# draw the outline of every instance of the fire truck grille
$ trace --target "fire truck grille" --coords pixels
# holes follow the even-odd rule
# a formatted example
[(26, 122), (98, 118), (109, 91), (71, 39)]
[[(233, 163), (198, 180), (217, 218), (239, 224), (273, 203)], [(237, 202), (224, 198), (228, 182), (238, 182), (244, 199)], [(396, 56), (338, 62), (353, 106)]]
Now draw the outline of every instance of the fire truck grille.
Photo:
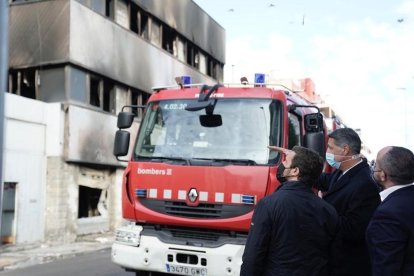
[(140, 203), (147, 208), (160, 213), (175, 216), (199, 219), (204, 219), (209, 218), (213, 219), (222, 218), (229, 218), (243, 215), (253, 210), (254, 206), (250, 205), (241, 205), (219, 204), (201, 203), (196, 206), (188, 206), (185, 202), (179, 201), (170, 201), (147, 199), (139, 199)]
[(171, 244), (212, 247), (217, 247), (226, 244), (239, 244), (244, 245), (247, 238), (247, 233), (243, 232), (211, 229), (193, 228), (162, 225), (144, 225), (144, 234), (146, 235), (155, 236), (166, 243)]

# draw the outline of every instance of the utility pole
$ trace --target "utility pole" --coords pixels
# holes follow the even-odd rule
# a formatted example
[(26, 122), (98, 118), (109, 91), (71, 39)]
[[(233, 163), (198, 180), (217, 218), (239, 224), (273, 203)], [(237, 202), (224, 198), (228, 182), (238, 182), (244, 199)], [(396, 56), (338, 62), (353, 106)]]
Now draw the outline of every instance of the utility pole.
[[(1, 0), (0, 3), (0, 226), (2, 225), (3, 203), (4, 186), (3, 179), (3, 154), (4, 132), (4, 125), (5, 117), (4, 106), (6, 87), (6, 83), (8, 68), (8, 1)], [(0, 230), (1, 233), (1, 227)]]

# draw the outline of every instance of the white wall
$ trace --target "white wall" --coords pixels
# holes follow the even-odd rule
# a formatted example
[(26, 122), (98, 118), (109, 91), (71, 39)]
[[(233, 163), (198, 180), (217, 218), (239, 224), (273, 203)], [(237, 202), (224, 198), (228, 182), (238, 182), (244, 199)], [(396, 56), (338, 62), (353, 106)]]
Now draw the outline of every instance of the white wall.
[(5, 128), (4, 161), (4, 182), (18, 182), (16, 192), (15, 227), (16, 243), (31, 242), (44, 240), (45, 216), (45, 205), (46, 197), (45, 193), (46, 177), (46, 168), (47, 156), (61, 156), (63, 147), (63, 114), (60, 103), (55, 103), (49, 104), (6, 93), (5, 96)]

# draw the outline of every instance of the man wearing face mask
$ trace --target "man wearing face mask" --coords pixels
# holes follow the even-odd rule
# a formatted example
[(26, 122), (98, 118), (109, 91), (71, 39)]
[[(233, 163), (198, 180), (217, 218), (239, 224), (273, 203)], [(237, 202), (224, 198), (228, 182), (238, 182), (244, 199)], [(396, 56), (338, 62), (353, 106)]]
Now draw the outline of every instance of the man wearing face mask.
[(293, 150), (289, 150), (277, 147), (268, 147), (286, 155), (285, 161), (278, 166), (277, 178), (281, 183), (280, 188), (272, 194), (263, 198), (257, 205), (254, 212), (243, 256), (243, 262), (240, 275), (244, 276), (277, 275), (313, 275), (321, 276), (328, 275), (328, 258), (330, 246), (336, 232), (338, 219), (335, 209), (312, 192), (312, 186), (317, 180), (322, 171), (323, 165), (323, 160), (316, 152), (296, 145)]
[(414, 169), (414, 154), (406, 148), (393, 146), (384, 148), (377, 153), (376, 165), (373, 171), (373, 179), (385, 189), (380, 193), (382, 202), (375, 212), (370, 222), (366, 232), (367, 242), (370, 254), (372, 267), (372, 275), (414, 275)]
[(330, 271), (331, 275), (351, 275), (355, 276), (359, 275), (364, 276), (370, 275), (370, 261), (365, 240), (365, 232), (373, 213), (380, 202), (379, 191), (377, 186), (371, 177), (371, 171), (366, 159), (360, 155), (361, 145), (361, 141), (357, 133), (353, 130), (349, 128), (343, 128), (333, 131), (329, 136), (326, 155), (326, 162), (331, 166), (336, 169), (333, 173), (323, 173), (319, 178), (316, 188), (324, 192), (323, 199), (335, 207), (339, 217), (339, 227), (338, 232), (335, 238), (333, 250), (330, 255), (331, 259), (330, 262), (331, 266)]

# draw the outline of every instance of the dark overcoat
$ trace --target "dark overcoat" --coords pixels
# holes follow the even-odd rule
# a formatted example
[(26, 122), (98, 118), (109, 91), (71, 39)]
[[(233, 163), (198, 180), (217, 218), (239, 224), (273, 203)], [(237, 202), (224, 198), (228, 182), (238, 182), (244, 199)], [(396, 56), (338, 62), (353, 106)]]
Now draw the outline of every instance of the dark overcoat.
[(403, 275), (405, 276), (414, 275), (414, 185), (409, 186), (396, 190), (386, 197), (374, 214), (368, 227), (366, 235), (369, 250), (371, 258), (373, 275), (391, 275), (396, 276)]
[(330, 245), (336, 231), (338, 218), (334, 208), (315, 195), (309, 186), (300, 181), (295, 182), (287, 182), (272, 194), (262, 199), (258, 204), (255, 209), (243, 256), (243, 263), (241, 269), (241, 275), (248, 276), (273, 275), (319, 275), (328, 275), (327, 265)]
[(318, 188), (328, 191), (323, 198), (327, 202), (334, 206), (339, 216), (339, 231), (335, 238), (333, 249), (331, 253), (330, 269), (331, 275), (356, 276), (368, 276), (371, 274), (370, 269), (371, 265), (365, 238), (366, 229), (373, 214), (381, 201), (378, 187), (371, 177), (371, 171), (366, 161), (367, 160), (363, 160), (344, 174), (339, 170), (332, 173), (324, 173), (319, 177)]

